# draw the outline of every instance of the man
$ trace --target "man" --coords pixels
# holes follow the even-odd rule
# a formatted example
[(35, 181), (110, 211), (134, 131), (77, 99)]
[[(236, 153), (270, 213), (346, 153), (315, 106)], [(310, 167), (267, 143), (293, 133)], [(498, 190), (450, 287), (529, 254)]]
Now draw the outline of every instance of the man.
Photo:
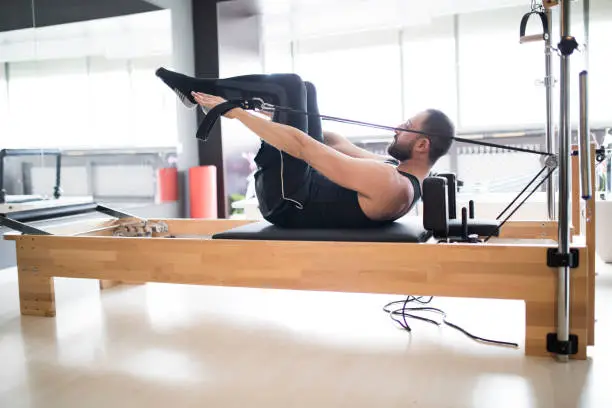
[[(438, 159), (449, 151), (454, 135), (454, 126), (447, 116), (436, 110), (428, 110), (417, 114), (399, 127), (408, 131), (396, 131), (387, 153), (398, 162), (393, 164), (385, 157), (371, 153), (354, 145), (340, 135), (330, 132), (321, 132), (320, 119), (312, 115), (291, 114), (281, 124), (276, 113), (272, 121), (241, 108), (234, 108), (225, 113), (226, 118), (240, 121), (263, 141), (255, 159), (258, 167), (255, 177), (256, 193), (263, 217), (271, 223), (288, 228), (365, 228), (381, 226), (396, 220), (409, 212), (420, 198), (422, 182)], [(216, 80), (204, 80), (191, 78), (162, 69), (156, 73), (185, 100), (196, 103), (209, 110), (226, 101), (221, 95), (228, 94), (227, 89), (240, 89), (245, 98), (267, 93), (257, 89), (263, 83), (264, 90), (275, 89), (272, 93), (284, 95), (291, 108), (318, 114), (315, 87), (292, 74), (258, 75)], [(281, 83), (282, 92), (273, 87)]]

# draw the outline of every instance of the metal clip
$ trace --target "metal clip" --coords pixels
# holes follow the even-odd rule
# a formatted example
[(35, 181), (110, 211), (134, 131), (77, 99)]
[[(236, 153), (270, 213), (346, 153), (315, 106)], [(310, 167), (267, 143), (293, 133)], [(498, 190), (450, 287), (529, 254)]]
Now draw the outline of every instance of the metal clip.
[(275, 111), (275, 106), (266, 102), (262, 99), (257, 97), (252, 99), (259, 102), (259, 104), (256, 109), (263, 111), (264, 112), (274, 113)]
[(545, 159), (544, 164), (549, 170), (553, 170), (557, 168), (558, 166), (558, 159), (557, 155), (550, 155), (552, 156), (547, 156)]

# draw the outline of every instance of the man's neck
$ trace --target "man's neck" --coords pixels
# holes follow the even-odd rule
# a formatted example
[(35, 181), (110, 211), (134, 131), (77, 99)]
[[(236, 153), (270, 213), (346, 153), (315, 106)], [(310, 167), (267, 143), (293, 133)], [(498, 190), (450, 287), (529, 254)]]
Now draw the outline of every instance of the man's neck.
[(415, 160), (407, 160), (402, 162), (397, 166), (397, 170), (404, 172), (409, 173), (413, 175), (422, 181), (425, 178), (430, 174), (431, 168), (429, 164)]

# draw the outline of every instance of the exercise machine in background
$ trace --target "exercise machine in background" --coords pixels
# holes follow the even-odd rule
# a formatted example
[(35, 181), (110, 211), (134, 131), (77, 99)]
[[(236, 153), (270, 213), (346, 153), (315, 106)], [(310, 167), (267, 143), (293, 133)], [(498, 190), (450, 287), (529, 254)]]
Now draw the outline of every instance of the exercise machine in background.
[[(124, 213), (98, 204), (90, 196), (82, 197), (63, 197), (61, 186), (62, 154), (60, 150), (54, 149), (1, 149), (0, 154), (0, 227), (5, 227), (25, 233), (45, 234), (45, 227), (61, 219), (67, 221), (66, 218), (87, 215), (94, 213), (101, 213), (111, 217), (134, 217), (133, 215)], [(5, 159), (9, 157), (26, 157), (29, 156), (48, 156), (55, 157), (55, 175), (52, 197), (37, 194), (8, 195), (5, 185), (5, 170), (6, 166)]]

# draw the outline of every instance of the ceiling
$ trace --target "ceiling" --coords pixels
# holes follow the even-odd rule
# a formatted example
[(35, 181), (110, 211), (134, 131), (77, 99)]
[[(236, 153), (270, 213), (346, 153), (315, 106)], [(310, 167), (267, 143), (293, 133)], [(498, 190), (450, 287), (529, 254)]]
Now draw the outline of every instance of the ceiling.
[(147, 1), (135, 0), (7, 0), (0, 0), (0, 32), (24, 29), (35, 27), (42, 27), (119, 16), (153, 11), (161, 9)]
[(531, 0), (400, 0), (273, 0), (219, 0), (218, 3), (224, 3), (224, 9), (236, 15), (273, 15), (326, 14), (330, 12), (341, 12), (348, 18), (356, 10), (368, 10), (376, 14), (385, 13), (396, 13), (409, 14), (416, 11), (420, 13), (425, 12), (433, 16), (471, 12), (488, 9), (495, 9), (512, 6), (523, 5), (528, 8)]
[(256, 15), (261, 19), (264, 37), (271, 39), (301, 39), (357, 32), (369, 32), (391, 30), (410, 26), (415, 27), (433, 24), (440, 18), (449, 18), (453, 15), (471, 13), (487, 10), (521, 6), (528, 12), (530, 0), (365, 0), (230, 0), (221, 2), (218, 7), (220, 21), (243, 18)]

